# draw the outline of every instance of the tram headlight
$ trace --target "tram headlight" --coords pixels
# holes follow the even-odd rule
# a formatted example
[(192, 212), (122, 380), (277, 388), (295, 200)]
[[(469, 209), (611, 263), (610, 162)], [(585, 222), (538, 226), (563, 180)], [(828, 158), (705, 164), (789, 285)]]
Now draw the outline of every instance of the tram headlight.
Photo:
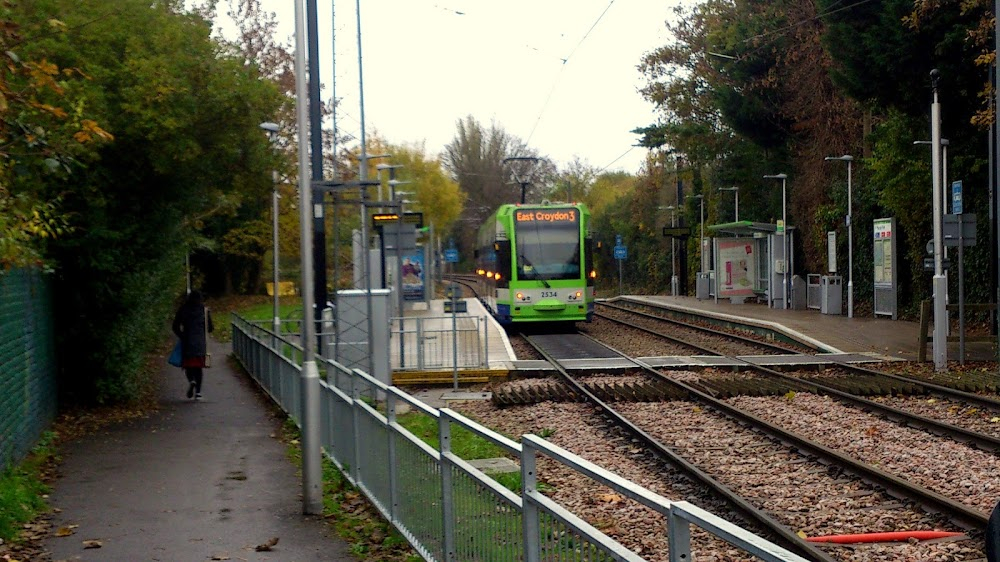
[(577, 291), (575, 294), (576, 298), (578, 299), (582, 298), (582, 291)]
[(520, 292), (517, 292), (515, 296), (517, 300), (521, 301), (524, 300), (524, 294)]

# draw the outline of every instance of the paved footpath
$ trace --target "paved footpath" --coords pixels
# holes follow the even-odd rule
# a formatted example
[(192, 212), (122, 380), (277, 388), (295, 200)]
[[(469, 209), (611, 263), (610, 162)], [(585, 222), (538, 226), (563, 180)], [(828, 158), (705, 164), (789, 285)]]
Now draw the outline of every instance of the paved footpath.
[[(285, 446), (277, 438), (280, 422), (249, 379), (228, 365), (229, 345), (209, 342), (215, 366), (205, 372), (202, 401), (196, 402), (183, 397), (188, 386), (181, 370), (165, 364), (160, 374), (160, 410), (146, 419), (136, 420), (104, 430), (65, 446), (61, 475), (50, 497), (50, 505), (61, 510), (55, 515), (53, 530), (76, 525), (71, 536), (49, 538), (45, 544), (54, 561), (71, 560), (121, 562), (155, 561), (192, 562), (211, 560), (300, 562), (305, 561), (355, 561), (344, 541), (332, 535), (320, 518), (302, 516), (301, 481), (296, 468), (285, 455)], [(256, 551), (256, 547), (274, 538), (280, 539), (271, 551)], [(84, 541), (100, 540), (101, 548), (84, 548)]]

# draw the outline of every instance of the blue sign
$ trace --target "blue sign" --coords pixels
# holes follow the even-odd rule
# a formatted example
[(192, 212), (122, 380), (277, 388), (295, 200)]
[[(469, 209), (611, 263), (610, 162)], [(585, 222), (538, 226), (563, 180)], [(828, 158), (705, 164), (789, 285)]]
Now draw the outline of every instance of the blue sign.
[(953, 214), (963, 214), (963, 198), (962, 196), (963, 182), (960, 180), (952, 182), (952, 210)]
[(615, 237), (615, 246), (618, 247), (622, 246), (622, 238), (620, 234), (616, 234)]
[(459, 254), (458, 250), (453, 248), (449, 248), (444, 251), (444, 255), (446, 263), (455, 263), (459, 262)]
[(614, 258), (618, 260), (623, 260), (627, 258), (627, 247), (619, 244), (614, 247)]

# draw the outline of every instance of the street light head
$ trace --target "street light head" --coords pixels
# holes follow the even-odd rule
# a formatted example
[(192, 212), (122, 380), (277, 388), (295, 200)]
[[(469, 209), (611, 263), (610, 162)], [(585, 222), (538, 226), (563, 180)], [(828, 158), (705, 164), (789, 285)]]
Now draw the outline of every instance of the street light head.
[(823, 159), (829, 161), (844, 161), (848, 162), (853, 161), (853, 156), (849, 155), (845, 155), (838, 157), (830, 156)]
[(764, 175), (763, 178), (766, 179), (779, 179), (783, 180), (787, 179), (787, 174), (783, 173), (779, 173), (781, 174), (768, 175)]
[(278, 124), (271, 122), (264, 122), (259, 125), (259, 128), (271, 134), (276, 134), (280, 129)]
[(733, 187), (722, 187), (718, 188), (718, 191), (737, 191), (740, 189), (736, 186), (731, 186)]
[(390, 164), (378, 164), (375, 166), (377, 171), (403, 168), (405, 166), (401, 164), (392, 165)]

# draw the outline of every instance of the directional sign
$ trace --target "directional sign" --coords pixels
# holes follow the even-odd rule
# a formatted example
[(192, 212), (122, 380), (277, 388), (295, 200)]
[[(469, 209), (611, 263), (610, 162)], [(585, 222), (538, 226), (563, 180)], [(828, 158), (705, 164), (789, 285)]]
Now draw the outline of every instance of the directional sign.
[(963, 183), (960, 179), (952, 183), (952, 210), (953, 214), (963, 214), (963, 195), (962, 197)]
[(449, 248), (444, 251), (444, 255), (446, 263), (455, 263), (459, 262), (459, 254), (458, 250), (453, 248)]
[(616, 245), (614, 248), (614, 258), (618, 260), (622, 260), (627, 259), (627, 247), (622, 245)]
[(662, 231), (664, 237), (687, 238), (690, 234), (689, 228), (675, 227), (663, 227)]

